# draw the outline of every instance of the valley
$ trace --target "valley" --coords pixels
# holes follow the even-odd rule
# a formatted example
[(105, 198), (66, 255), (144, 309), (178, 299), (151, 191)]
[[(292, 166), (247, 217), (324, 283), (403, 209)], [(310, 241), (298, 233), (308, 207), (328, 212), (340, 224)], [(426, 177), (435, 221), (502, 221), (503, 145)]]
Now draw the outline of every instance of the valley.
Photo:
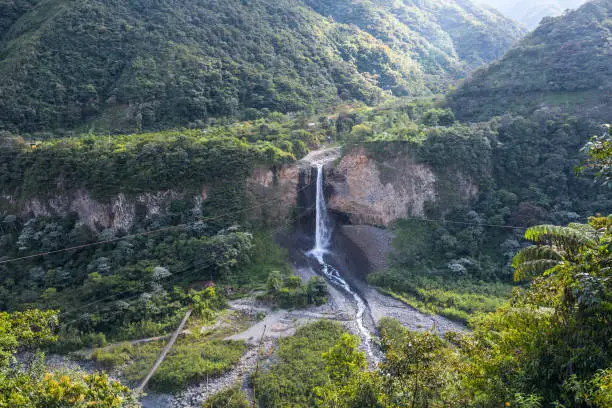
[(607, 408), (612, 405), (612, 255), (612, 129), (612, 0), (566, 3), (575, 9), (560, 13), (563, 2), (487, 2), (500, 10), (468, 0), (228, 0), (0, 0), (0, 245), (0, 408), (182, 408), (500, 408)]

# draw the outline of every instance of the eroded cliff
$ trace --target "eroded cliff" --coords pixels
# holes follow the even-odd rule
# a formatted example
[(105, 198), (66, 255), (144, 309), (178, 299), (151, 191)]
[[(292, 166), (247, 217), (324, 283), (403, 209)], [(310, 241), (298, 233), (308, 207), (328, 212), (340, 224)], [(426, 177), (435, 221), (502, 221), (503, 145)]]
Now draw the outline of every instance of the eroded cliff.
[[(179, 186), (175, 189), (137, 194), (117, 193), (105, 199), (98, 199), (84, 189), (66, 192), (45, 198), (38, 197), (25, 199), (20, 199), (10, 194), (0, 195), (0, 207), (5, 213), (18, 215), (24, 218), (41, 217), (49, 217), (75, 215), (81, 224), (85, 225), (95, 231), (108, 230), (115, 232), (122, 230), (129, 231), (136, 223), (170, 215), (177, 212), (175, 207), (180, 206), (183, 213), (187, 213), (192, 220), (202, 216), (202, 206), (214, 193), (206, 183), (197, 190), (190, 189), (186, 191)], [(289, 219), (291, 211), (297, 199), (299, 173), (297, 165), (285, 165), (271, 168), (263, 166), (255, 167), (246, 181), (246, 198), (249, 203), (242, 211), (247, 219), (263, 221), (268, 224), (276, 225)], [(237, 184), (243, 183), (237, 179)]]
[(328, 205), (329, 210), (345, 214), (352, 224), (367, 224), (387, 227), (398, 219), (410, 217), (424, 217), (428, 205), (435, 206), (440, 204), (440, 197), (451, 195), (460, 200), (470, 201), (477, 195), (479, 188), (466, 176), (458, 173), (454, 175), (455, 180), (449, 181), (446, 176), (442, 177), (426, 164), (420, 163), (408, 154), (393, 156), (382, 161), (364, 148), (360, 147), (344, 155), (337, 165), (329, 169), (327, 182), (331, 189)]

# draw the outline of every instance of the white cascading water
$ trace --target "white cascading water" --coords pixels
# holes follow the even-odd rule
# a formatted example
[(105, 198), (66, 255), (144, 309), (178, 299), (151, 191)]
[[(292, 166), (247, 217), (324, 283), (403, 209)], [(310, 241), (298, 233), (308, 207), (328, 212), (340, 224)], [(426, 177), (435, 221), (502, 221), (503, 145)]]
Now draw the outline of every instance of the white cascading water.
[(321, 263), (323, 263), (323, 255), (328, 251), (331, 234), (324, 195), (323, 178), (323, 165), (319, 164), (317, 167), (316, 194), (316, 217), (315, 240), (315, 245), (311, 252), (317, 259)]
[(322, 164), (318, 164), (317, 169), (316, 192), (316, 209), (315, 246), (309, 253), (317, 260), (321, 267), (323, 273), (331, 283), (342, 288), (353, 297), (357, 305), (356, 322), (362, 338), (362, 343), (367, 355), (374, 358), (371, 348), (371, 336), (369, 330), (363, 325), (363, 316), (366, 309), (365, 301), (354, 291), (335, 268), (325, 262), (324, 257), (329, 251), (329, 246), (331, 238), (331, 232), (325, 199), (323, 181), (324, 173)]

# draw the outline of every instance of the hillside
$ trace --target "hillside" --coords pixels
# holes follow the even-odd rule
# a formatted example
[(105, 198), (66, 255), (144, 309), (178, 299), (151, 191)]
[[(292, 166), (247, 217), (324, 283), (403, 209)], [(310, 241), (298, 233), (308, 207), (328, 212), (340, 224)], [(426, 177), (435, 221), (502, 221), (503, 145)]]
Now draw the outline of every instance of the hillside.
[(354, 25), (376, 37), (382, 39), (393, 49), (401, 53), (409, 55), (411, 59), (418, 61), (425, 75), (428, 86), (438, 91), (445, 91), (447, 85), (457, 78), (486, 63), (498, 58), (524, 34), (523, 30), (496, 12), (479, 7), (468, 1), (460, 0), (424, 1), (408, 0), (391, 2), (383, 0), (355, 0), (347, 1), (319, 0), (305, 0), (314, 10), (339, 22)]
[[(420, 6), (407, 2), (391, 5), (385, 2), (268, 0), (231, 1), (173, 0), (146, 1), (96, 0), (81, 2), (70, 0), (32, 0), (24, 2), (0, 2), (0, 121), (0, 129), (23, 132), (81, 128), (85, 125), (98, 131), (135, 131), (193, 124), (200, 125), (216, 117), (253, 118), (275, 111), (287, 112), (309, 110), (347, 100), (375, 103), (388, 94), (400, 96), (419, 96), (437, 92), (475, 67), (499, 57), (522, 33), (515, 24), (494, 13), (476, 7), (465, 1), (433, 3)], [(350, 16), (350, 10), (359, 10), (360, 20)]]
[(546, 19), (536, 30), (512, 49), (499, 61), (474, 73), (448, 99), (458, 118), (468, 120), (486, 120), (494, 116), (507, 113), (528, 114), (540, 107), (560, 106), (565, 111), (598, 120), (608, 120), (612, 113), (612, 1), (600, 0), (585, 4), (580, 9), (559, 17)]
[(587, 0), (518, 0), (514, 1), (504, 0), (479, 0), (476, 2), (491, 6), (500, 11), (506, 16), (513, 19), (531, 29), (537, 27), (541, 20), (545, 17), (552, 17), (561, 15), (565, 10), (577, 8)]

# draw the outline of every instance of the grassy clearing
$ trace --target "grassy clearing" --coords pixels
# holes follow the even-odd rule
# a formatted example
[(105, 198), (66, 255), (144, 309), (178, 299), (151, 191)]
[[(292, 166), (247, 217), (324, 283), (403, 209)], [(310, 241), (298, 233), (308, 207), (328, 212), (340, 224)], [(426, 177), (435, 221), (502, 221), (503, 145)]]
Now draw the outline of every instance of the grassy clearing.
[(474, 314), (482, 312), (492, 312), (510, 298), (513, 286), (508, 283), (476, 281), (469, 279), (451, 279), (440, 277), (433, 277), (417, 276), (404, 278), (401, 285), (392, 287), (401, 288), (393, 290), (380, 284), (383, 281), (379, 278), (374, 279), (374, 283), (378, 283), (380, 289), (386, 293), (414, 307), (422, 312), (440, 315), (459, 322), (466, 323)]
[[(204, 321), (195, 319), (189, 323), (187, 333), (180, 337), (150, 381), (149, 386), (151, 390), (162, 392), (173, 392), (183, 389), (191, 383), (217, 376), (231, 369), (246, 351), (247, 347), (243, 342), (222, 340), (227, 336), (245, 329), (250, 324), (245, 315), (232, 311), (226, 310), (219, 315), (218, 322), (213, 326), (203, 326)], [(159, 355), (167, 340), (138, 344), (130, 344), (129, 342), (94, 350), (89, 357), (104, 368), (118, 371), (121, 379), (126, 382), (137, 383), (146, 375)]]

